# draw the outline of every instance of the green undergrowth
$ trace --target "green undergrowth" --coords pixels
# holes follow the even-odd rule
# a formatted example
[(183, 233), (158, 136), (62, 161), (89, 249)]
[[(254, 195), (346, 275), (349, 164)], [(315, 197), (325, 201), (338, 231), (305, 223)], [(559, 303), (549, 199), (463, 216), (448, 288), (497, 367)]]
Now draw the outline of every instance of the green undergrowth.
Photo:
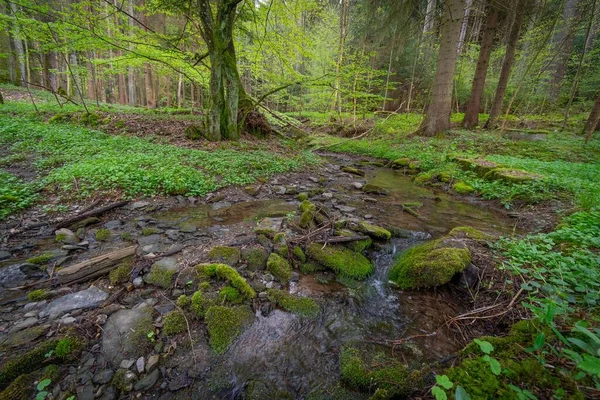
[[(48, 191), (75, 197), (84, 198), (99, 193), (118, 193), (125, 197), (164, 195), (202, 195), (222, 187), (237, 184), (249, 184), (260, 178), (296, 169), (317, 161), (316, 157), (308, 152), (287, 151), (285, 156), (265, 150), (238, 149), (234, 143), (222, 145), (219, 149), (208, 151), (189, 149), (166, 144), (155, 143), (143, 138), (111, 135), (65, 123), (44, 123), (31, 119), (0, 115), (0, 146), (7, 146), (11, 154), (26, 154), (35, 156), (34, 166), (46, 175), (36, 182)], [(24, 208), (32, 203), (34, 194), (28, 186), (4, 173), (0, 178), (8, 183), (0, 187), (0, 218)]]
[[(402, 159), (418, 161), (420, 170), (432, 176), (450, 175), (452, 185), (459, 181), (472, 188), (483, 197), (489, 199), (500, 199), (507, 207), (515, 200), (535, 202), (562, 196), (566, 193), (577, 201), (578, 205), (587, 208), (600, 202), (600, 162), (600, 140), (594, 139), (585, 145), (583, 137), (564, 131), (548, 133), (546, 141), (516, 141), (498, 131), (480, 131), (452, 130), (441, 136), (430, 138), (410, 135), (418, 126), (413, 117), (408, 118), (408, 122), (402, 122), (403, 115), (399, 115), (385, 122), (378, 122), (373, 132), (368, 138), (352, 140), (326, 135), (314, 135), (312, 144), (318, 148), (325, 146), (327, 150), (375, 157), (392, 161)], [(483, 157), (514, 168), (541, 175), (542, 179), (519, 183), (487, 180), (480, 177), (472, 171), (465, 171), (453, 161), (456, 156), (470, 158)]]

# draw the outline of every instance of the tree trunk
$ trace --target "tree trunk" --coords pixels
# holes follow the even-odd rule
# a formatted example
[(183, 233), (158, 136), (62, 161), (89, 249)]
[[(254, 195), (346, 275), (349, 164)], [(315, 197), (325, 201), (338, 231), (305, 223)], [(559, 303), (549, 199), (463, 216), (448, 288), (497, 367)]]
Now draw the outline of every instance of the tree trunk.
[(210, 75), (210, 106), (207, 118), (207, 139), (212, 140), (226, 139), (235, 140), (239, 138), (241, 133), (241, 127), (247, 114), (253, 108), (253, 103), (247, 95), (241, 82), (237, 67), (237, 62), (233, 39), (233, 29), (236, 13), (236, 7), (242, 0), (221, 0), (216, 3), (217, 10), (215, 16), (212, 12), (210, 2), (206, 0), (201, 0), (199, 3), (203, 37), (207, 45), (211, 64)]
[[(25, 56), (22, 38), (20, 36), (20, 28), (17, 21), (14, 27), (15, 34), (13, 37), (14, 48), (18, 56), (16, 57), (19, 68), (19, 79), (18, 81), (21, 86), (23, 86), (26, 79), (26, 75)], [(15, 16), (18, 12), (17, 4), (14, 2), (9, 2), (12, 14)]]
[(465, 115), (462, 122), (464, 128), (470, 129), (479, 124), (479, 114), (481, 106), (481, 99), (483, 94), (488, 67), (495, 37), (498, 25), (498, 10), (493, 6), (489, 9), (485, 23), (485, 27), (483, 36), (477, 65), (472, 86), (471, 96), (467, 105)]
[(600, 92), (587, 121), (583, 132), (586, 136), (586, 144), (590, 140), (594, 132), (595, 131), (600, 129)]
[(464, 14), (465, 0), (446, 0), (443, 6), (444, 12), (441, 29), (440, 47), (437, 61), (436, 70), (431, 98), (424, 120), (419, 130), (423, 136), (433, 136), (450, 128), (450, 118), (452, 103), (452, 91), (454, 74), (457, 61), (456, 53), (462, 20)]
[(435, 13), (437, 4), (437, 0), (427, 0), (427, 6), (426, 11), (423, 28), (423, 34), (425, 34), (429, 33), (433, 30), (434, 26), (435, 18)]
[[(135, 75), (135, 69), (131, 66), (127, 66), (128, 77), (127, 81), (128, 89), (128, 102), (130, 106), (137, 106), (136, 96)], [(134, 25), (134, 18), (133, 20), (134, 12), (134, 0), (128, 0), (128, 13), (131, 17), (128, 18), (129, 31), (132, 35), (132, 29)]]
[(553, 72), (550, 84), (549, 95), (551, 99), (558, 100), (563, 81), (567, 70), (567, 66), (571, 56), (575, 35), (576, 28), (581, 14), (578, 9), (578, 0), (566, 0), (563, 12), (563, 24), (556, 36), (555, 41), (557, 49), (557, 53), (553, 67)]
[(468, 26), (469, 18), (471, 12), (471, 8), (473, 0), (466, 0), (466, 5), (464, 15), (462, 22), (459, 38), (457, 53), (459, 55), (461, 54), (466, 36)]
[(491, 130), (496, 124), (496, 120), (502, 111), (502, 107), (505, 94), (508, 84), (515, 57), (516, 50), (521, 30), (523, 20), (528, 0), (516, 0), (517, 4), (515, 9), (507, 44), (505, 55), (498, 83), (490, 112), (489, 118), (484, 127)]
[(338, 47), (338, 57), (336, 65), (336, 72), (334, 84), (334, 100), (333, 109), (338, 114), (338, 118), (341, 122), (342, 105), (341, 84), (341, 70), (344, 58), (345, 44), (347, 33), (348, 20), (349, 4), (349, 0), (341, 0), (340, 27), (340, 31)]

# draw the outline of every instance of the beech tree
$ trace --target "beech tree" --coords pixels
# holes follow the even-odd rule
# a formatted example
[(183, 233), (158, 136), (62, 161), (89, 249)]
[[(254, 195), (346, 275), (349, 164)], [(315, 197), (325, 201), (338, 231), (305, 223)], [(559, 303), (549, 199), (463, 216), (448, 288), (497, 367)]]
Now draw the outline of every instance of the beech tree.
[(431, 97), (431, 101), (426, 112), (425, 118), (419, 130), (422, 135), (427, 136), (433, 136), (450, 128), (450, 118), (452, 102), (452, 90), (454, 74), (457, 60), (457, 51), (459, 38), (465, 7), (465, 0), (445, 0), (442, 6), (444, 10), (443, 16), (441, 21), (440, 36), (440, 45)]

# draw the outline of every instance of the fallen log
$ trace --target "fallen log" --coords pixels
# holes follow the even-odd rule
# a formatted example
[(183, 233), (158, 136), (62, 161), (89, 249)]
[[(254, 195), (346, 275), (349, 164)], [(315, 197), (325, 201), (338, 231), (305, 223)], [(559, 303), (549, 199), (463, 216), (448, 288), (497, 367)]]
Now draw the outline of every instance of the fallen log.
[(134, 255), (137, 247), (134, 245), (101, 255), (68, 267), (67, 267), (56, 272), (57, 279), (60, 284), (70, 284), (80, 282), (100, 276), (109, 272), (125, 259)]
[(116, 208), (121, 207), (129, 203), (129, 201), (120, 201), (118, 202), (112, 203), (102, 207), (86, 212), (77, 215), (60, 222), (55, 225), (56, 229), (64, 228), (89, 217), (97, 216), (102, 214), (108, 211)]
[(368, 236), (354, 236), (350, 237), (332, 237), (328, 239), (318, 240), (314, 242), (318, 243), (341, 243), (357, 241), (361, 240), (365, 240), (369, 238)]

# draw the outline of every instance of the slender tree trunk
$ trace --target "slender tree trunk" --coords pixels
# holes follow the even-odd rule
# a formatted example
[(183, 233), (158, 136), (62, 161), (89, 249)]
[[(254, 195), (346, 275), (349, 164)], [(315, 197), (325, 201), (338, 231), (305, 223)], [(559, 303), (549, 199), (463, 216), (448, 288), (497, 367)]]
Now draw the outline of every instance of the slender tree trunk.
[[(23, 41), (22, 41), (20, 28), (17, 21), (14, 26), (15, 35), (13, 36), (13, 40), (14, 48), (18, 56), (16, 57), (19, 68), (19, 84), (24, 87), (24, 82), (26, 79), (25, 52), (24, 53)], [(13, 2), (9, 2), (11, 10), (13, 15), (17, 15), (18, 11), (17, 3)]]
[(457, 50), (457, 54), (460, 55), (462, 52), (466, 36), (468, 26), (469, 18), (471, 12), (471, 8), (473, 0), (466, 0), (466, 5), (464, 15), (462, 22), (459, 38), (458, 46)]
[(437, 61), (436, 70), (431, 98), (424, 120), (419, 130), (423, 136), (433, 136), (446, 130), (451, 127), (450, 118), (452, 103), (452, 93), (453, 81), (457, 60), (456, 54), (462, 19), (464, 14), (465, 0), (446, 0), (443, 5), (444, 13), (441, 29), (440, 47)]
[(436, 0), (427, 0), (427, 4), (426, 11), (423, 28), (423, 34), (427, 34), (433, 31), (435, 19), (435, 14), (436, 10), (437, 2)]
[(528, 0), (516, 0), (517, 4), (515, 9), (507, 44), (506, 50), (500, 75), (491, 109), (489, 118), (484, 127), (491, 130), (496, 124), (496, 120), (502, 111), (502, 107), (512, 68), (515, 58), (516, 50), (521, 31), (522, 23), (527, 7)]
[(566, 74), (568, 62), (569, 62), (573, 48), (576, 28), (580, 17), (580, 13), (578, 9), (578, 0), (566, 0), (563, 12), (563, 25), (559, 30), (555, 41), (557, 48), (557, 55), (555, 59), (549, 93), (550, 99), (558, 100), (564, 78)]
[(338, 48), (338, 57), (336, 65), (336, 72), (334, 84), (334, 100), (333, 109), (337, 113), (339, 121), (341, 121), (342, 106), (341, 83), (341, 71), (344, 59), (345, 43), (347, 35), (349, 5), (350, 1), (348, 0), (341, 0), (340, 29)]
[(170, 75), (168, 75), (165, 77), (166, 81), (166, 105), (169, 109), (171, 106), (171, 80)]
[[(388, 66), (386, 76), (386, 80), (385, 87), (383, 103), (382, 107), (382, 111), (385, 111), (388, 93), (389, 88), (389, 84), (391, 72), (393, 57), (397, 26), (395, 26), (393, 30), (392, 42), (391, 45)], [(364, 54), (365, 41), (363, 41), (363, 52)]]
[(590, 140), (594, 132), (595, 131), (600, 129), (600, 91), (597, 98), (589, 117), (587, 121), (583, 132), (586, 136), (586, 144)]
[(471, 96), (467, 105), (465, 115), (462, 122), (464, 128), (470, 129), (479, 124), (479, 114), (481, 106), (481, 100), (483, 93), (491, 54), (498, 25), (498, 11), (495, 7), (491, 7), (488, 11), (485, 23), (485, 27), (483, 36), (477, 65), (472, 86)]
[[(128, 102), (130, 106), (137, 106), (136, 96), (135, 75), (135, 69), (131, 66), (127, 66), (128, 78), (127, 82), (128, 88)], [(128, 13), (131, 17), (128, 18), (129, 31), (132, 35), (132, 30), (134, 26), (134, 19), (132, 18), (134, 15), (134, 0), (129, 0), (127, 4), (128, 4)]]

